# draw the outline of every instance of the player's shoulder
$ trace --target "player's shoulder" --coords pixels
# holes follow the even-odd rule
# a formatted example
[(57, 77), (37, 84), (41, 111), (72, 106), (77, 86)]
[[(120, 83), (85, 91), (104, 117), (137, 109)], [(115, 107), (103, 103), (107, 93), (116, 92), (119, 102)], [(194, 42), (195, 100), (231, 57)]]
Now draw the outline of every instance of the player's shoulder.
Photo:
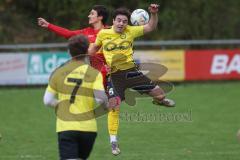
[(104, 29), (110, 29), (111, 27), (112, 26), (106, 25), (105, 24)]
[(85, 27), (87, 28), (83, 28), (78, 31), (81, 31), (82, 34), (88, 34), (92, 32), (94, 32), (94, 31), (93, 27)]
[(125, 30), (126, 34), (137, 35), (135, 34), (140, 35), (138, 34), (142, 35), (144, 30), (144, 27), (142, 26), (127, 26), (126, 31)]
[(62, 64), (58, 67), (52, 72), (51, 77), (53, 76), (57, 76), (61, 75), (59, 76), (63, 75), (62, 76), (66, 75), (70, 73), (74, 70), (80, 67), (84, 66), (85, 63), (81, 62), (83, 61), (78, 61), (70, 59), (71, 60), (69, 60)]
[(71, 65), (72, 66), (67, 67), (67, 70), (64, 69), (60, 72), (66, 72), (66, 71), (71, 74), (85, 75), (89, 76), (89, 77), (98, 75), (101, 72), (91, 66), (90, 64), (83, 62), (76, 62)]
[(79, 66), (79, 68), (77, 69), (79, 73), (77, 74), (81, 75), (82, 74), (84, 78), (84, 81), (89, 82), (95, 82), (98, 78), (100, 74), (101, 76), (101, 72), (94, 68), (88, 64), (83, 64), (85, 65)]
[(145, 27), (143, 26), (135, 26), (127, 25), (126, 29), (129, 30), (143, 29)]
[(99, 34), (106, 33), (112, 33), (113, 31), (113, 30), (110, 26), (109, 28), (105, 28), (100, 31)]
[(57, 87), (60, 81), (61, 82), (62, 82), (65, 76), (64, 75), (64, 70), (69, 63), (69, 61), (68, 61), (64, 63), (55, 69), (51, 74), (49, 78), (49, 82), (48, 82), (50, 87), (54, 90), (57, 91)]
[(82, 29), (82, 30), (87, 31), (91, 31), (95, 29), (92, 27), (87, 27)]
[(95, 76), (100, 74), (102, 73), (98, 70), (94, 68), (88, 64), (85, 64), (84, 67), (86, 67), (87, 71), (86, 69), (86, 74), (89, 76)]
[(66, 62), (57, 67), (51, 74), (49, 80), (51, 81), (55, 80), (53, 81), (57, 81), (58, 78), (56, 77), (61, 77), (61, 76), (66, 69), (67, 67), (71, 62), (71, 60), (70, 60)]

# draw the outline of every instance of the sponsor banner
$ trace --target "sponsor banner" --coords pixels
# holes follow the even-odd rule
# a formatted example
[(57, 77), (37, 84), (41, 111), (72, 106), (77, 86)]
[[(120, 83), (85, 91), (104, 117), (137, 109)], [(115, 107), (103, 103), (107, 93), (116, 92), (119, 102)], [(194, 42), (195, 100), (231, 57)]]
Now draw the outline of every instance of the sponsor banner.
[(25, 53), (1, 53), (0, 56), (0, 85), (21, 85), (26, 84), (27, 70), (27, 59), (28, 55)]
[[(162, 76), (158, 79), (160, 80), (179, 81), (183, 81), (185, 77), (184, 78), (185, 72), (184, 74), (185, 68), (184, 61), (185, 55), (184, 57), (185, 51), (183, 50), (151, 50), (147, 51), (141, 50), (139, 50), (134, 52), (134, 58), (136, 62), (141, 64), (142, 65), (146, 65), (146, 63), (152, 64), (151, 63), (159, 64), (163, 65), (167, 69), (165, 73), (164, 68), (160, 67), (162, 66), (149, 68), (150, 71), (151, 69), (151, 72), (159, 73), (160, 72), (164, 72)], [(149, 78), (153, 79), (154, 78), (150, 76)]]
[(240, 50), (236, 49), (237, 50), (192, 50), (186, 51), (185, 60), (186, 76), (186, 80), (223, 80), (236, 79), (240, 79)]
[(48, 82), (49, 77), (54, 70), (59, 66), (64, 63), (71, 58), (70, 57), (66, 52), (30, 52), (29, 55), (27, 65), (27, 83), (30, 84), (47, 84)]
[[(221, 80), (240, 79), (240, 50), (236, 49), (237, 50), (189, 50), (185, 52), (184, 50), (147, 50), (149, 51), (139, 50), (135, 51), (134, 58), (142, 69), (154, 73), (152, 74), (147, 74), (150, 78), (156, 80), (153, 78), (159, 77), (158, 80), (180, 81), (187, 80)], [(13, 53), (0, 53), (0, 85), (8, 85), (47, 84), (49, 77), (54, 70), (56, 68), (71, 58), (66, 52), (56, 51), (58, 52), (47, 52)]]

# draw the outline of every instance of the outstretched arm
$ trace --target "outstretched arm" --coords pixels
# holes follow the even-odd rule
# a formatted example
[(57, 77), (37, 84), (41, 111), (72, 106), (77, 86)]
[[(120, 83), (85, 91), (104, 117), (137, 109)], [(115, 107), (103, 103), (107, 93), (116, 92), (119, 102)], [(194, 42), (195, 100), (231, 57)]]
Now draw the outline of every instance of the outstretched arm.
[(76, 30), (72, 31), (65, 28), (60, 27), (52, 24), (47, 21), (43, 18), (39, 17), (38, 20), (38, 24), (40, 27), (48, 29), (53, 32), (60, 36), (61, 36), (67, 39), (75, 35), (83, 33), (82, 32), (82, 30)]
[(158, 22), (158, 9), (159, 5), (155, 4), (151, 4), (148, 9), (149, 9), (149, 11), (151, 14), (150, 18), (149, 23), (148, 22), (145, 26), (144, 24), (144, 34), (148, 33), (154, 30), (155, 29), (156, 29)]

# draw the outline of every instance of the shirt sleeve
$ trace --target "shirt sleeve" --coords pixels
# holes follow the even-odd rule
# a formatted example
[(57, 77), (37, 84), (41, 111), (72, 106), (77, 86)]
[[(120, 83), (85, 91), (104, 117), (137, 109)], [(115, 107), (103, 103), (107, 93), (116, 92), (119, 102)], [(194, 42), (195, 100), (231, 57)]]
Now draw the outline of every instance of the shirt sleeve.
[(55, 99), (56, 94), (48, 91), (48, 88), (45, 92), (44, 96), (43, 101), (46, 106), (55, 107), (56, 107), (59, 102), (56, 98)]
[(53, 93), (53, 94), (57, 94), (57, 91), (53, 88), (55, 87), (50, 87), (52, 86), (48, 85), (46, 91)]
[(108, 99), (104, 89), (103, 82), (103, 78), (101, 73), (99, 73), (94, 83), (94, 93), (95, 101), (100, 104), (105, 104), (103, 105), (107, 106), (107, 101)]
[(53, 73), (49, 79), (49, 83), (46, 89), (43, 100), (44, 104), (47, 106), (55, 107), (58, 103), (58, 100), (54, 97), (56, 96), (58, 92), (57, 91), (57, 86), (54, 73)]
[(97, 76), (95, 82), (94, 80), (93, 89), (96, 90), (104, 90), (103, 82), (103, 78), (101, 73), (100, 72)]
[(58, 80), (57, 79), (58, 77), (55, 73), (57, 72), (53, 72), (49, 78), (48, 86), (47, 87), (46, 91), (50, 92), (54, 94), (57, 94), (58, 92), (57, 88), (57, 84)]
[(133, 34), (133, 38), (139, 37), (143, 35), (144, 33), (144, 27), (142, 26), (130, 26), (129, 28), (131, 33)]
[(63, 37), (67, 39), (75, 35), (82, 34), (83, 34), (83, 30), (74, 30), (72, 31), (65, 28), (63, 28), (59, 26), (53, 24), (49, 24), (48, 27), (49, 30), (55, 33), (59, 36)]

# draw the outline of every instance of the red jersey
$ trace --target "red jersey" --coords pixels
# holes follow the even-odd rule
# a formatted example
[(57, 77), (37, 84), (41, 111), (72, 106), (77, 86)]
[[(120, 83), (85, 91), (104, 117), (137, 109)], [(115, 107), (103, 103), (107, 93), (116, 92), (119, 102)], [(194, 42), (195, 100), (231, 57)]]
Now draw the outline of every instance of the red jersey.
[(72, 31), (55, 25), (51, 24), (49, 24), (48, 27), (49, 30), (56, 33), (58, 35), (66, 38), (67, 39), (68, 39), (73, 36), (81, 34), (82, 34), (89, 38), (88, 39), (90, 43), (94, 43), (96, 39), (97, 35), (100, 30), (95, 30), (91, 27), (89, 27), (79, 30), (74, 30)]
[[(64, 38), (68, 39), (73, 36), (81, 34), (85, 35), (88, 39), (90, 43), (94, 43), (96, 39), (97, 35), (100, 30), (95, 30), (91, 27), (84, 28), (80, 30), (70, 30), (54, 25), (49, 23), (48, 28), (51, 31), (55, 33), (60, 36), (64, 37)], [(106, 80), (105, 78), (107, 73), (105, 68), (106, 62), (103, 54), (98, 52), (98, 53), (90, 57), (91, 66), (100, 71), (101, 71), (102, 74), (104, 78), (103, 77), (104, 84), (106, 84)]]

